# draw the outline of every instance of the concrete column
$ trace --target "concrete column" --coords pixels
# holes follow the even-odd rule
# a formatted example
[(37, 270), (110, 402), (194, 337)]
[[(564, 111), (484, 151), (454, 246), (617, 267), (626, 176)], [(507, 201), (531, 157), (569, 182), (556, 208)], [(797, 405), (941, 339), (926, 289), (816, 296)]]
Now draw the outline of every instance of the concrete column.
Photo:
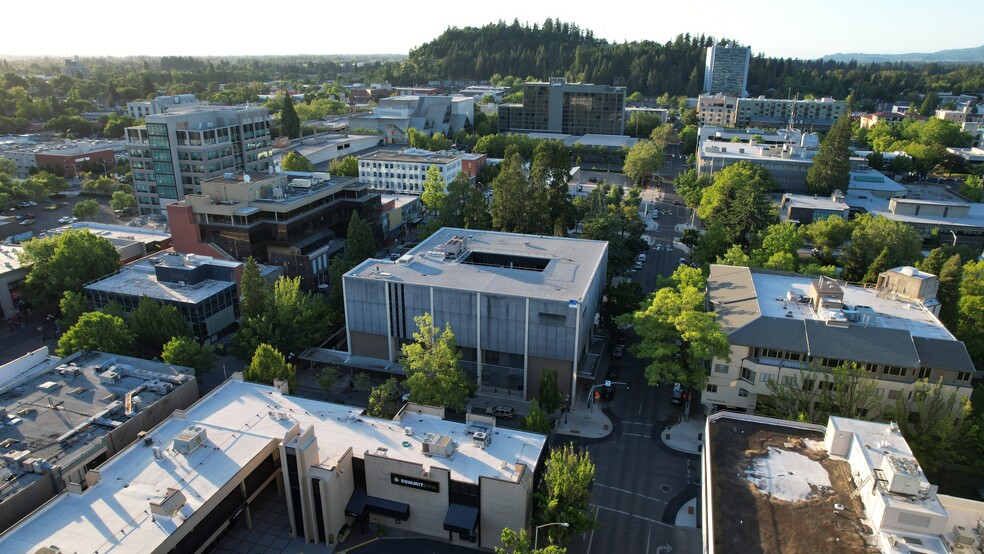
[(480, 391), (483, 384), (482, 381), (482, 354), (481, 331), (481, 292), (476, 292), (476, 306), (477, 310), (476, 315), (476, 356), (477, 378), (478, 385)]
[(529, 399), (529, 383), (528, 379), (529, 369), (529, 332), (530, 328), (529, 324), (530, 316), (530, 298), (526, 296), (525, 303), (525, 315), (524, 338), (524, 401)]

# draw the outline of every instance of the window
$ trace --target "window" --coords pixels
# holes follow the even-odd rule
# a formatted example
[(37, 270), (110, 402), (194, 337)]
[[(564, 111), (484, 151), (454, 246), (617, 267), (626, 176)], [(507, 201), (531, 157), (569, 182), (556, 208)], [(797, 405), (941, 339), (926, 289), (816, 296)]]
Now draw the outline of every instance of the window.
[(786, 386), (796, 386), (797, 380), (798, 379), (794, 376), (783, 376), (782, 379), (782, 384)]
[(902, 395), (902, 391), (900, 390), (889, 390), (888, 393), (887, 398), (890, 400), (896, 400), (900, 399)]
[(769, 374), (763, 373), (759, 375), (759, 382), (764, 383), (769, 381), (773, 379), (773, 376)]
[(881, 398), (884, 397), (884, 389), (878, 388), (876, 388), (875, 391), (875, 395), (877, 398)]
[(721, 364), (715, 364), (714, 369), (715, 373), (720, 373), (725, 374), (729, 372), (729, 368), (727, 365)]
[(970, 379), (971, 373), (969, 372), (959, 372), (957, 376), (957, 380), (960, 381), (969, 381)]
[(750, 383), (755, 383), (755, 377), (756, 373), (748, 368), (742, 367), (740, 375), (741, 379), (746, 381)]
[(930, 378), (932, 370), (929, 368), (920, 368), (918, 371), (918, 378), (921, 379), (926, 379)]
[(814, 388), (815, 384), (815, 380), (813, 379), (804, 379), (803, 382), (802, 386), (802, 390), (807, 391), (812, 391)]
[(714, 384), (708, 384), (706, 388), (706, 392), (711, 393), (716, 393), (718, 388), (718, 386)]
[(903, 368), (895, 366), (889, 366), (884, 369), (884, 373), (887, 375), (904, 375)]
[(740, 388), (739, 389), (738, 393), (739, 397), (747, 397), (749, 393), (748, 392), (746, 389)]

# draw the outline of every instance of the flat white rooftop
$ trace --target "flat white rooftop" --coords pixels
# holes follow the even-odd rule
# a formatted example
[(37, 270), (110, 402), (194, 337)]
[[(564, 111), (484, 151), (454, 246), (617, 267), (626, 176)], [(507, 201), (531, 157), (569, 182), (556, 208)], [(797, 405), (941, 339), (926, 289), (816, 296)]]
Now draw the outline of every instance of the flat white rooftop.
[[(912, 336), (948, 340), (956, 340), (950, 332), (927, 310), (916, 304), (879, 297), (876, 289), (866, 289), (848, 285), (842, 286), (844, 297), (844, 303), (851, 306), (869, 306), (876, 312), (869, 326), (908, 331)], [(808, 296), (811, 288), (811, 277), (806, 276), (800, 277), (751, 272), (759, 309), (763, 316), (778, 318), (786, 318), (788, 313), (792, 313), (791, 319), (825, 321), (809, 304), (785, 301), (787, 292), (792, 291), (801, 296)]]
[[(356, 277), (505, 295), (566, 301), (584, 299), (595, 274), (607, 256), (607, 242), (589, 240), (448, 228), (443, 228), (419, 244), (407, 254), (413, 257), (407, 262), (369, 259), (346, 273), (346, 277)], [(454, 259), (447, 258), (440, 248), (455, 236), (464, 237), (467, 243), (466, 251)], [(519, 269), (514, 267), (529, 261), (542, 265), (542, 270)], [(479, 258), (488, 254), (496, 257), (499, 263), (475, 263)]]
[[(155, 268), (148, 257), (124, 267), (116, 274), (96, 282), (86, 285), (86, 289), (137, 296), (147, 296), (153, 299), (195, 304), (231, 287), (236, 287), (235, 281), (224, 281), (209, 279), (193, 284), (170, 283), (158, 281)], [(223, 260), (217, 265), (226, 265), (231, 263)]]
[[(64, 551), (138, 553), (151, 552), (268, 445), (282, 441), (287, 431), (297, 424), (314, 427), (323, 459), (327, 450), (339, 455), (349, 445), (358, 458), (386, 447), (390, 457), (449, 470), (453, 479), (477, 483), (479, 475), (513, 481), (514, 464), (521, 463), (534, 470), (546, 437), (508, 429), (495, 429), (491, 443), (485, 450), (473, 447), (464, 424), (444, 421), (432, 415), (406, 414), (402, 423), (359, 416), (361, 409), (283, 395), (271, 387), (231, 379), (190, 408), (185, 419), (170, 418), (150, 432), (155, 445), (165, 449), (162, 461), (154, 458), (152, 448), (136, 442), (100, 467), (100, 481), (80, 495), (63, 493), (0, 538), (0, 552), (33, 552), (42, 547), (55, 544)], [(453, 458), (424, 457), (419, 441), (427, 432), (448, 435), (460, 445)], [(182, 491), (187, 501), (174, 518), (152, 516), (148, 504), (164, 495), (168, 487)], [(204, 427), (208, 437), (203, 445), (186, 456), (170, 449), (175, 438), (190, 426)], [(406, 437), (403, 425), (413, 427), (414, 437)], [(288, 418), (280, 420), (276, 412), (285, 412)]]
[(159, 243), (170, 239), (170, 233), (143, 228), (118, 225), (101, 224), (92, 222), (78, 222), (55, 228), (48, 231), (49, 234), (61, 234), (69, 229), (80, 230), (86, 229), (93, 234), (103, 237), (112, 242), (140, 242), (146, 244)]

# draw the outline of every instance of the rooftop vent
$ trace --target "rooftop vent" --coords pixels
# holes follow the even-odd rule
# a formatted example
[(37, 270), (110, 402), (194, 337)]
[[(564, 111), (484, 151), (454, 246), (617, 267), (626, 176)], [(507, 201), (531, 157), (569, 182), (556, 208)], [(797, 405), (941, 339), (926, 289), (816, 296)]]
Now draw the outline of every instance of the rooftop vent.
[(186, 497), (180, 490), (172, 488), (168, 488), (163, 496), (150, 502), (151, 512), (154, 514), (169, 517), (180, 509), (186, 503)]

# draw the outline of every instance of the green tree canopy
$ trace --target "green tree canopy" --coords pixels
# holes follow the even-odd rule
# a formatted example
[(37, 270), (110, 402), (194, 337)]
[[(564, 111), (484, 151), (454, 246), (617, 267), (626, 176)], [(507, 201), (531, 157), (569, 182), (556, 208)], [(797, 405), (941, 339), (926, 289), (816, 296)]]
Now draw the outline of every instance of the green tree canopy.
[(528, 205), (530, 201), (530, 186), (523, 169), (523, 160), (518, 151), (511, 148), (506, 157), (500, 165), (500, 170), (492, 183), (493, 196), (491, 208), (492, 224), (495, 229), (505, 232), (524, 233), (528, 228), (531, 215)]
[(59, 302), (59, 306), (61, 317), (58, 321), (58, 323), (62, 329), (67, 329), (73, 326), (83, 314), (89, 311), (86, 298), (84, 293), (66, 290)]
[(72, 212), (74, 216), (81, 220), (90, 219), (94, 221), (99, 212), (99, 202), (95, 199), (86, 199), (78, 202), (73, 208)]
[(174, 306), (164, 305), (150, 297), (144, 296), (140, 300), (137, 306), (129, 316), (129, 324), (135, 335), (141, 348), (146, 348), (156, 353), (162, 349), (163, 345), (175, 337), (191, 337), (191, 332), (188, 323)]
[(439, 214), (443, 209), (447, 197), (446, 184), (437, 165), (431, 165), (428, 169), (422, 187), (421, 201), (431, 214)]
[(262, 312), (257, 316), (243, 318), (236, 336), (236, 342), (241, 356), (248, 359), (261, 343), (267, 343), (282, 352), (297, 354), (314, 344), (319, 344), (326, 338), (330, 327), (327, 307), (321, 296), (300, 290), (300, 278), (281, 277), (275, 284), (270, 295), (270, 301)]
[(281, 168), (283, 171), (306, 172), (314, 172), (314, 165), (305, 157), (295, 151), (289, 151), (284, 157), (281, 162)]
[(887, 410), (887, 414), (892, 420), (897, 422), (904, 437), (918, 460), (928, 473), (934, 473), (947, 464), (956, 462), (956, 448), (964, 420), (971, 412), (970, 399), (958, 395), (956, 390), (951, 386), (944, 386), (941, 379), (934, 383), (925, 379), (916, 382), (911, 401), (907, 395), (903, 395)]
[(262, 315), (268, 306), (272, 292), (272, 289), (262, 275), (257, 261), (251, 256), (245, 261), (240, 286), (240, 310), (242, 319), (247, 320)]
[(413, 333), (414, 342), (401, 346), (402, 355), (400, 361), (408, 378), (404, 384), (416, 403), (433, 406), (444, 406), (459, 412), (463, 410), (468, 396), (473, 388), (464, 371), (459, 366), (460, 353), (449, 324), (442, 330), (434, 326), (430, 314), (414, 317), (418, 330)]
[(65, 291), (81, 293), (83, 284), (114, 272), (119, 268), (120, 260), (119, 255), (115, 248), (109, 241), (86, 230), (76, 230), (72, 229), (58, 235), (27, 241), (19, 255), (21, 265), (30, 267), (26, 280), (26, 284), (31, 293), (31, 297), (39, 304), (54, 301), (61, 298)]
[(546, 411), (541, 408), (536, 398), (533, 398), (530, 403), (530, 409), (529, 413), (523, 420), (522, 425), (523, 429), (532, 432), (548, 435), (552, 428), (549, 415)]
[(348, 176), (353, 177), (358, 177), (358, 159), (354, 156), (346, 156), (330, 161), (328, 168), (330, 173), (334, 175)]
[(591, 486), (595, 475), (595, 467), (587, 450), (579, 451), (569, 444), (552, 450), (545, 464), (545, 473), (539, 488), (536, 493), (535, 525), (556, 522), (567, 522), (569, 527), (553, 526), (541, 529), (540, 543), (565, 545), (568, 538), (588, 531), (598, 525), (589, 506)]
[(80, 350), (105, 352), (126, 355), (134, 355), (136, 350), (136, 339), (122, 318), (99, 312), (88, 312), (79, 317), (78, 321), (62, 335), (58, 342), (57, 355), (64, 357)]
[(822, 196), (828, 196), (835, 190), (847, 191), (849, 180), (852, 132), (850, 116), (844, 115), (837, 120), (821, 143), (819, 151), (815, 157), (807, 175), (807, 183), (810, 194)]
[(245, 368), (244, 379), (261, 384), (274, 385), (275, 380), (287, 381), (289, 389), (292, 393), (296, 387), (296, 370), (292, 365), (288, 364), (281, 352), (268, 344), (262, 343), (257, 346), (249, 365)]
[(623, 171), (634, 183), (641, 184), (645, 181), (647, 177), (661, 169), (665, 163), (665, 158), (661, 148), (654, 142), (650, 140), (639, 140), (627, 153), (623, 167)]
[(115, 211), (128, 211), (137, 207), (137, 199), (133, 194), (119, 189), (118, 191), (114, 192), (110, 200), (110, 207)]
[(811, 242), (821, 252), (825, 259), (832, 259), (834, 250), (841, 247), (851, 236), (853, 228), (850, 222), (839, 216), (831, 216), (803, 226), (801, 230), (805, 238)]
[(672, 285), (661, 288), (651, 295), (635, 313), (623, 317), (623, 321), (632, 324), (642, 340), (629, 348), (635, 356), (651, 360), (645, 371), (649, 385), (670, 384), (676, 382), (698, 390), (703, 389), (707, 379), (704, 362), (715, 357), (730, 359), (730, 345), (726, 334), (712, 312), (704, 311), (706, 282), (700, 270), (686, 266), (679, 266), (672, 276)]
[[(853, 227), (850, 243), (846, 249), (843, 258), (843, 278), (849, 281), (860, 281), (873, 282), (871, 267), (877, 260), (882, 270), (903, 265), (911, 265), (920, 257), (921, 241), (917, 231), (912, 227), (902, 222), (892, 220), (880, 215), (863, 214), (852, 221)], [(882, 259), (878, 260), (879, 256), (884, 253)]]
[(217, 360), (213, 348), (209, 345), (200, 344), (190, 337), (181, 335), (172, 337), (163, 347), (161, 357), (164, 363), (194, 368), (196, 375), (200, 375), (214, 368)]
[(712, 184), (703, 190), (697, 214), (703, 221), (716, 221), (721, 223), (731, 242), (748, 246), (752, 238), (761, 230), (778, 221), (778, 211), (768, 194), (777, 188), (776, 180), (764, 169), (748, 162), (742, 161), (728, 167), (715, 174)]
[(401, 395), (396, 377), (391, 377), (376, 387), (372, 388), (368, 401), (368, 407), (366, 413), (371, 416), (389, 419), (393, 418), (399, 410), (401, 406)]
[(544, 369), (541, 374), (537, 396), (539, 404), (548, 415), (554, 413), (564, 406), (564, 395), (560, 389), (556, 369)]

